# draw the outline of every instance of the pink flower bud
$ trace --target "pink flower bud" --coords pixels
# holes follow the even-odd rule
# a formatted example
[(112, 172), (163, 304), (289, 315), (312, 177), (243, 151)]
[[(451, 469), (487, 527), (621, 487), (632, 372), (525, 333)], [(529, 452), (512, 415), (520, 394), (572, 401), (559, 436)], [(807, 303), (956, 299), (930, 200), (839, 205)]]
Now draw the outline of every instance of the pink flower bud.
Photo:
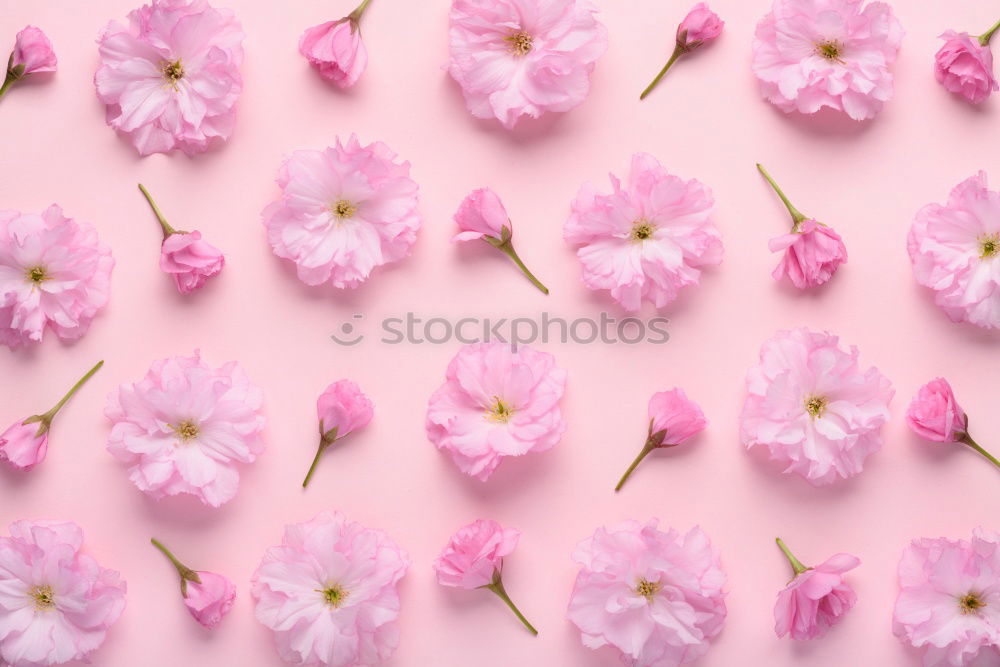
[(678, 27), (676, 35), (677, 44), (682, 48), (689, 51), (699, 47), (715, 39), (721, 34), (724, 23), (705, 3), (698, 3), (685, 17)]
[(317, 401), (317, 410), (324, 434), (336, 429), (336, 438), (340, 439), (350, 433), (367, 425), (373, 417), (373, 404), (369, 399), (360, 389), (357, 384), (349, 380), (341, 380), (329, 385)]
[(463, 200), (454, 218), (460, 230), (458, 234), (453, 237), (452, 241), (464, 241), (482, 239), (487, 236), (499, 239), (503, 238), (503, 227), (511, 228), (511, 223), (506, 210), (497, 194), (489, 188), (482, 188), (474, 191)]
[[(816, 639), (822, 636), (854, 606), (857, 596), (852, 587), (844, 581), (844, 574), (858, 566), (861, 562), (857, 557), (844, 553), (836, 554), (818, 566), (806, 568), (786, 551), (795, 571), (795, 577), (778, 595), (774, 610), (776, 635), (781, 638), (787, 635), (796, 640)], [(779, 545), (785, 550), (783, 543), (779, 539)]]
[(225, 260), (223, 253), (217, 248), (202, 240), (200, 231), (172, 233), (164, 239), (161, 249), (160, 269), (172, 276), (179, 293), (188, 294), (202, 287), (208, 279), (218, 274), (224, 266)]
[(949, 383), (944, 378), (936, 378), (920, 388), (907, 409), (906, 422), (915, 434), (932, 441), (946, 443), (957, 442), (965, 433), (967, 426), (966, 414), (958, 404)]
[(207, 628), (215, 628), (232, 607), (234, 603), (236, 592), (234, 584), (227, 577), (211, 572), (200, 571), (196, 573), (201, 583), (193, 581), (187, 581), (184, 603), (196, 621)]
[(19, 76), (40, 72), (52, 72), (56, 70), (57, 60), (50, 41), (40, 29), (32, 26), (27, 26), (17, 34), (10, 64), (11, 69), (23, 66), (23, 71)]
[(473, 590), (493, 583), (494, 574), (502, 570), (503, 558), (514, 550), (519, 540), (520, 532), (514, 529), (507, 529), (493, 520), (478, 520), (473, 523), (463, 527), (452, 536), (448, 544), (433, 565), (439, 583), (446, 586)]
[(707, 422), (702, 411), (698, 405), (689, 399), (680, 388), (654, 394), (650, 400), (648, 410), (652, 426), (650, 436), (662, 431), (666, 431), (662, 443), (666, 445), (679, 445), (706, 428)]
[(14, 468), (26, 471), (43, 461), (47, 452), (48, 428), (42, 428), (39, 434), (40, 426), (39, 422), (27, 423), (19, 421), (8, 428), (0, 436), (0, 461), (5, 461)]
[(831, 228), (811, 219), (806, 219), (797, 224), (794, 231), (773, 239), (769, 243), (769, 249), (773, 252), (785, 251), (782, 259), (771, 275), (776, 281), (787, 276), (794, 286), (800, 289), (820, 286), (832, 278), (839, 266), (847, 261), (847, 249), (840, 236)]
[(959, 33), (950, 30), (941, 35), (945, 42), (935, 56), (935, 77), (947, 90), (962, 97), (970, 103), (979, 104), (986, 100), (992, 92), (1000, 90), (999, 86), (993, 75), (993, 58), (991, 50), (988, 45), (983, 45), (975, 38), (966, 33)]
[(347, 18), (337, 21), (331, 21), (307, 29), (300, 38), (299, 51), (319, 72), (324, 78), (341, 88), (347, 88), (355, 84), (365, 70), (367, 63), (367, 52), (361, 38), (360, 30), (356, 21)]

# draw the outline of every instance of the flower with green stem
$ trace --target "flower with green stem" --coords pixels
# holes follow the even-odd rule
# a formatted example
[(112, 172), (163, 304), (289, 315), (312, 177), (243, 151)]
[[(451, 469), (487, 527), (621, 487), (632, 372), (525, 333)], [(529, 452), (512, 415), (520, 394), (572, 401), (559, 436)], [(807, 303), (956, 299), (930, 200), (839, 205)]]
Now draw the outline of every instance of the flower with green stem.
[(705, 3), (698, 3), (685, 17), (678, 27), (675, 36), (675, 48), (669, 60), (652, 81), (643, 91), (640, 96), (640, 100), (645, 99), (679, 58), (714, 40), (721, 34), (724, 23)]

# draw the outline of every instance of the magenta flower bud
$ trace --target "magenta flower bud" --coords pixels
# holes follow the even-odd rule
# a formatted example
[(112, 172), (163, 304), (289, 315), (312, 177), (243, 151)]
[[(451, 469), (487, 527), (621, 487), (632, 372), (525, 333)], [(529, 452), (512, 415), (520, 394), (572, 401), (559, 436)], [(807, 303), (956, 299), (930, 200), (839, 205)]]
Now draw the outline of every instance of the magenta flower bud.
[(969, 446), (995, 465), (1000, 469), (1000, 460), (988, 452), (976, 442), (968, 431), (969, 425), (968, 418), (963, 409), (959, 406), (949, 383), (944, 378), (936, 378), (920, 388), (907, 409), (906, 422), (914, 433), (930, 441), (944, 443), (961, 443)]
[(359, 25), (361, 17), (371, 0), (365, 1), (348, 16), (336, 21), (330, 21), (307, 29), (300, 38), (299, 51), (319, 72), (322, 77), (343, 89), (353, 86), (364, 72), (367, 64), (367, 52), (361, 37)]
[(724, 23), (705, 3), (698, 3), (685, 17), (677, 28), (676, 41), (679, 46), (689, 51), (715, 39), (721, 34)]
[(184, 603), (194, 619), (203, 626), (210, 629), (216, 627), (233, 606), (236, 593), (234, 584), (227, 578), (219, 574), (207, 571), (196, 571), (181, 563), (168, 548), (153, 537), (150, 542), (167, 557), (175, 568), (180, 578), (180, 587)]
[(373, 417), (373, 405), (369, 398), (361, 391), (357, 384), (349, 380), (340, 380), (328, 386), (317, 400), (317, 410), (319, 421), (320, 443), (312, 464), (303, 483), (303, 487), (307, 486), (316, 469), (323, 452), (336, 441), (367, 425)]

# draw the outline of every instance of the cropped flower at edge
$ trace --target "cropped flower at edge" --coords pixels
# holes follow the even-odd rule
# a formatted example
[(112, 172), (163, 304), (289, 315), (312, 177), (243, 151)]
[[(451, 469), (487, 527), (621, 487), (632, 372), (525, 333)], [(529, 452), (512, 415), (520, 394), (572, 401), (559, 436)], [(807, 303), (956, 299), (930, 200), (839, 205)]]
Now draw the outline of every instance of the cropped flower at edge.
[(92, 320), (108, 303), (111, 273), (115, 263), (108, 247), (101, 243), (96, 231), (90, 224), (66, 218), (60, 206), (53, 204), (41, 214), (23, 214), (17, 211), (0, 211), (0, 343), (14, 349), (24, 344), (40, 342), (47, 328), (64, 340), (77, 340), (86, 333)]
[(712, 219), (714, 200), (708, 187), (696, 180), (685, 181), (667, 172), (653, 156), (638, 152), (632, 158), (630, 170), (624, 182), (611, 174), (612, 193), (602, 194), (589, 182), (581, 188), (572, 205), (572, 212), (564, 227), (564, 237), (569, 245), (576, 248), (583, 272), (583, 281), (590, 290), (609, 290), (612, 297), (627, 311), (639, 310), (643, 301), (650, 301), (659, 309), (674, 301), (682, 287), (698, 284), (702, 266), (719, 265), (722, 260), (723, 250), (720, 234)]
[(708, 652), (711, 642), (722, 630), (727, 614), (724, 588), (726, 580), (718, 555), (704, 532), (696, 526), (683, 536), (675, 530), (659, 531), (655, 519), (643, 525), (635, 521), (600, 528), (576, 547), (572, 559), (582, 567), (576, 578), (566, 617), (580, 630), (583, 645), (594, 650), (608, 645), (618, 652), (623, 663), (632, 667), (674, 667), (693, 662)]
[(6, 461), (12, 468), (27, 471), (43, 461), (46, 456), (48, 447), (48, 434), (55, 416), (69, 400), (104, 364), (103, 359), (93, 367), (47, 412), (31, 416), (10, 426), (7, 430), (0, 434), (0, 461)]
[(328, 282), (337, 288), (355, 288), (369, 278), (375, 268), (408, 257), (422, 221), (418, 208), (418, 186), (410, 177), (410, 163), (397, 161), (397, 155), (380, 141), (362, 147), (356, 136), (352, 135), (346, 143), (338, 139), (336, 145), (323, 150), (301, 150), (293, 152), (281, 166), (277, 180), (282, 192), (281, 198), (264, 209), (263, 220), (274, 255), (295, 262), (299, 280), (314, 287)]
[(449, 73), (461, 88), (469, 111), (477, 119), (495, 118), (510, 131), (524, 115), (535, 119), (547, 112), (566, 112), (582, 103), (589, 93), (591, 72), (608, 47), (608, 31), (595, 17), (597, 10), (589, 0), (453, 0), (449, 14)]
[(164, 554), (175, 568), (180, 578), (180, 590), (185, 605), (192, 616), (199, 624), (210, 629), (216, 627), (233, 606), (236, 594), (235, 586), (229, 579), (216, 573), (205, 571), (196, 571), (184, 565), (159, 541), (152, 537), (151, 543)]
[(93, 77), (98, 97), (107, 107), (106, 122), (131, 142), (140, 155), (179, 150), (190, 156), (207, 150), (228, 140), (235, 124), (236, 105), (242, 91), (241, 67), (244, 56), (242, 44), (245, 36), (239, 22), (231, 10), (214, 8), (205, 0), (152, 0), (151, 4), (145, 5), (129, 13), (127, 26), (113, 20), (102, 31), (98, 39), (101, 65)]
[(121, 615), (126, 605), (126, 585), (117, 571), (103, 568), (91, 557), (82, 553), (83, 531), (73, 522), (23, 520), (11, 523), (8, 536), (0, 537), (0, 638), (0, 662), (16, 667), (40, 667), (78, 661), (89, 662), (93, 654), (104, 642), (111, 627)]
[(837, 336), (799, 328), (778, 332), (761, 346), (760, 363), (749, 370), (746, 377), (747, 394), (740, 417), (741, 440), (749, 451), (757, 446), (767, 448), (771, 459), (784, 466), (783, 473), (796, 473), (814, 485), (821, 486), (859, 474), (867, 457), (881, 449), (883, 442), (881, 430), (889, 416), (888, 406), (894, 393), (890, 382), (874, 367), (861, 371), (858, 348), (842, 349)]
[(438, 581), (441, 585), (466, 589), (486, 589), (498, 596), (533, 635), (539, 634), (508, 596), (502, 580), (503, 559), (513, 551), (519, 541), (520, 531), (508, 529), (491, 520), (478, 520), (457, 531), (450, 539), (448, 544), (433, 565)]
[(331, 446), (354, 431), (364, 427), (370, 422), (373, 416), (373, 403), (361, 390), (356, 383), (349, 380), (340, 380), (329, 385), (317, 400), (317, 409), (319, 424), (319, 435), (320, 441), (314, 458), (302, 485), (307, 487), (324, 452)]
[(893, 631), (900, 641), (922, 651), (924, 667), (958, 667), (1000, 664), (1000, 534), (980, 528), (974, 531), (971, 540), (961, 540), (920, 538), (913, 540), (903, 553), (898, 566), (899, 591), (893, 615)]
[(990, 39), (1000, 26), (999, 21), (986, 32), (975, 37), (965, 32), (959, 33), (949, 30), (940, 36), (945, 42), (935, 56), (935, 78), (949, 91), (960, 96), (972, 104), (981, 104), (995, 91), (1000, 90), (1000, 86), (993, 75), (993, 55), (989, 45)]
[(688, 13), (678, 26), (675, 37), (675, 47), (668, 61), (652, 81), (643, 91), (640, 96), (640, 100), (644, 99), (656, 86), (676, 61), (681, 57), (713, 41), (721, 34), (724, 23), (704, 2), (699, 2)]
[(364, 0), (347, 16), (335, 21), (330, 21), (307, 29), (300, 38), (299, 51), (322, 76), (342, 89), (353, 86), (364, 72), (367, 64), (367, 52), (361, 37), (360, 20), (371, 0)]
[(322, 513), (310, 521), (286, 526), (281, 545), (269, 548), (252, 578), (251, 589), (255, 604), (255, 616), (260, 623), (274, 632), (274, 639), (280, 657), (288, 663), (318, 667), (350, 667), (379, 664), (389, 659), (398, 645), (400, 602), (397, 585), (410, 566), (409, 556), (385, 533), (349, 521), (339, 513)]
[(483, 240), (509, 257), (535, 287), (547, 295), (549, 291), (528, 269), (515, 251), (512, 241), (512, 224), (504, 206), (496, 193), (488, 188), (481, 188), (472, 192), (464, 199), (454, 217), (460, 232), (453, 237), (452, 242), (476, 240)]
[(794, 572), (793, 578), (778, 595), (774, 610), (776, 635), (780, 638), (787, 635), (796, 640), (807, 640), (820, 638), (854, 606), (857, 596), (852, 587), (844, 581), (844, 574), (858, 566), (861, 561), (855, 556), (845, 553), (836, 554), (819, 565), (812, 567), (804, 566), (791, 552), (781, 539), (777, 537), (776, 542), (790, 563)]
[(911, 430), (917, 435), (933, 442), (966, 444), (1000, 469), (1000, 461), (976, 442), (969, 433), (969, 421), (967, 415), (958, 403), (950, 384), (944, 378), (936, 378), (920, 388), (910, 403), (906, 415), (906, 421)]
[(28, 25), (17, 34), (14, 47), (10, 55), (7, 63), (4, 81), (0, 87), (0, 99), (13, 84), (32, 74), (54, 72), (57, 65), (57, 59), (49, 39), (41, 29)]
[(892, 67), (896, 59), (904, 33), (889, 4), (862, 0), (774, 0), (771, 11), (757, 24), (753, 44), (752, 68), (765, 98), (786, 113), (794, 111), (810, 115), (827, 106), (858, 121), (873, 118), (891, 97), (893, 90)]

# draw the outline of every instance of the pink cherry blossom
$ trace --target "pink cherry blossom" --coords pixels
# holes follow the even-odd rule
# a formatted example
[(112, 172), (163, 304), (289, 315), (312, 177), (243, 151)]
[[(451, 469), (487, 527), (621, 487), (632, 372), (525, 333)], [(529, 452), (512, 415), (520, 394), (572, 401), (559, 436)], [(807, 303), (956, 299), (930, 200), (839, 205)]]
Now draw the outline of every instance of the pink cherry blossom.
[(716, 551), (703, 531), (696, 526), (683, 536), (674, 530), (659, 531), (655, 519), (644, 525), (632, 520), (615, 526), (601, 528), (577, 546), (572, 558), (583, 567), (577, 576), (568, 609), (568, 619), (579, 628), (584, 646), (593, 649), (609, 646), (619, 651), (622, 662), (633, 667), (674, 667), (695, 661), (709, 650), (711, 640), (721, 632), (726, 618), (725, 592), (726, 578)]
[(115, 263), (107, 246), (101, 243), (94, 228), (89, 224), (66, 218), (58, 205), (52, 205), (40, 215), (0, 210), (0, 342), (14, 349), (24, 344), (40, 342), (46, 329), (50, 329), (62, 340), (76, 340), (86, 333), (93, 318), (108, 303), (111, 271)]
[(944, 378), (936, 378), (920, 388), (910, 404), (906, 414), (906, 422), (914, 433), (929, 440), (945, 443), (958, 442), (966, 432), (967, 420), (965, 413), (957, 402), (950, 384)]
[(340, 380), (329, 385), (320, 396), (317, 402), (320, 442), (315, 457), (303, 483), (303, 487), (307, 486), (324, 452), (337, 441), (368, 424), (373, 416), (373, 404), (355, 383), (349, 380)]
[(935, 292), (935, 301), (953, 322), (968, 322), (984, 328), (1000, 328), (1000, 193), (988, 189), (986, 173), (982, 171), (953, 188), (946, 205), (928, 204), (917, 213), (908, 237), (908, 250), (917, 282)]
[(180, 578), (180, 588), (185, 606), (196, 621), (204, 627), (211, 629), (216, 627), (233, 606), (236, 594), (235, 585), (223, 575), (207, 571), (196, 571), (181, 563), (170, 550), (154, 538), (151, 543), (164, 554), (175, 568)]
[(740, 418), (742, 443), (749, 449), (760, 446), (767, 449), (772, 459), (785, 467), (783, 472), (799, 474), (815, 486), (824, 485), (861, 473), (866, 457), (880, 449), (883, 443), (881, 429), (889, 417), (888, 405), (894, 393), (890, 382), (874, 367), (862, 372), (858, 362), (859, 352), (854, 346), (848, 352), (841, 348), (837, 336), (799, 329), (780, 331), (762, 345), (759, 364), (747, 373), (747, 395)]
[(935, 55), (935, 77), (947, 90), (974, 104), (981, 104), (995, 91), (1000, 90), (1000, 86), (993, 75), (993, 55), (988, 43), (982, 43), (979, 38), (973, 37), (964, 32), (960, 33), (950, 30), (939, 36), (946, 41)]
[(590, 183), (582, 187), (572, 205), (572, 213), (564, 227), (564, 237), (571, 246), (578, 247), (577, 254), (583, 268), (583, 282), (591, 290), (610, 290), (611, 296), (628, 311), (638, 311), (643, 300), (651, 301), (657, 308), (662, 308), (675, 299), (681, 287), (698, 284), (701, 266), (720, 264), (722, 257), (722, 244), (719, 232), (711, 218), (715, 206), (711, 191), (697, 180), (685, 181), (668, 173), (654, 157), (643, 153), (633, 155), (630, 172), (624, 184), (611, 174), (612, 194), (601, 194)]
[(130, 480), (141, 490), (156, 499), (181, 494), (191, 494), (209, 506), (217, 507), (235, 497), (239, 480), (238, 463), (251, 464), (263, 450), (261, 435), (265, 421), (260, 409), (264, 398), (261, 390), (250, 383), (243, 368), (233, 361), (217, 369), (209, 367), (196, 351), (191, 357), (178, 356), (154, 362), (144, 378), (136, 383), (124, 384), (109, 396), (105, 414), (113, 424), (108, 443), (108, 450), (128, 468)]
[(299, 51), (320, 73), (326, 79), (343, 89), (354, 85), (367, 67), (367, 52), (361, 37), (360, 20), (370, 1), (364, 0), (357, 8), (346, 17), (335, 21), (330, 21), (307, 29), (300, 38)]
[(453, 237), (452, 242), (476, 240), (483, 240), (507, 255), (536, 287), (546, 295), (550, 291), (532, 273), (521, 260), (514, 248), (512, 241), (512, 223), (498, 195), (489, 188), (482, 188), (474, 191), (464, 199), (454, 218), (461, 231)]
[(896, 59), (904, 33), (889, 4), (864, 0), (774, 0), (771, 11), (758, 23), (754, 37), (752, 67), (765, 98), (783, 111), (810, 114), (826, 107), (843, 112), (854, 120), (866, 120), (875, 116), (892, 95), (893, 83), (892, 67)]
[(675, 35), (675, 46), (673, 52), (668, 61), (652, 81), (640, 95), (640, 100), (645, 99), (680, 57), (713, 41), (721, 34), (724, 23), (705, 3), (701, 2), (693, 7), (678, 26)]
[(776, 635), (781, 638), (787, 635), (796, 640), (819, 639), (854, 606), (857, 597), (852, 587), (844, 581), (844, 574), (858, 566), (861, 561), (855, 556), (844, 553), (836, 554), (819, 565), (807, 568), (793, 556), (780, 538), (776, 541), (791, 563), (794, 573), (793, 579), (778, 594), (774, 610)]
[(141, 155), (179, 150), (190, 156), (227, 141), (235, 124), (236, 104), (242, 91), (243, 29), (231, 10), (214, 8), (205, 0), (152, 0), (151, 4), (145, 5), (129, 13), (127, 26), (115, 21), (109, 22), (98, 38), (101, 64), (94, 77), (98, 97), (107, 107), (106, 122), (130, 141)]
[(958, 667), (1000, 664), (1000, 534), (980, 528), (974, 531), (971, 540), (917, 538), (904, 550), (898, 569), (900, 591), (896, 601), (893, 619), (893, 632), (902, 642), (922, 650), (924, 667)]
[(673, 447), (681, 444), (706, 428), (707, 422), (700, 407), (686, 396), (680, 388), (656, 393), (650, 399), (648, 408), (649, 424), (646, 442), (638, 455), (617, 484), (614, 491), (619, 491), (635, 469), (647, 455), (655, 449)]
[(8, 72), (15, 71), (23, 67), (17, 76), (21, 77), (35, 73), (54, 72), (57, 66), (57, 59), (50, 41), (43, 31), (33, 26), (28, 25), (17, 34), (13, 51), (9, 60)]
[(298, 278), (310, 286), (329, 282), (336, 288), (356, 287), (366, 280), (375, 268), (409, 256), (421, 223), (418, 207), (418, 185), (409, 177), (410, 163), (396, 161), (396, 154), (380, 141), (362, 147), (353, 134), (345, 145), (338, 139), (335, 146), (322, 150), (297, 150), (281, 166), (277, 180), (283, 195), (263, 211), (269, 242), (275, 255), (296, 263)]
[(465, 344), (448, 365), (445, 382), (430, 398), (426, 420), (427, 436), (438, 448), (448, 453), (460, 471), (483, 481), (487, 480), (505, 457), (549, 450), (559, 441), (566, 427), (559, 404), (565, 390), (566, 372), (556, 366), (552, 356), (523, 345), (514, 350), (504, 342)]
[(278, 652), (283, 660), (297, 665), (344, 667), (380, 664), (392, 655), (399, 641), (398, 617), (400, 606), (397, 584), (409, 568), (410, 560), (406, 553), (384, 533), (349, 521), (339, 513), (322, 513), (311, 521), (287, 526), (281, 546), (269, 547), (251, 581), (257, 621), (273, 631)]
[(596, 18), (597, 9), (587, 0), (453, 0), (449, 16), (450, 56), (448, 71), (462, 89), (470, 113), (477, 118), (495, 118), (507, 129), (512, 129), (523, 115), (538, 119), (543, 113), (569, 111), (583, 102), (589, 92), (591, 74), (597, 61), (608, 48), (607, 30)]
[(101, 568), (94, 559), (82, 552), (83, 532), (74, 522), (40, 521), (17, 521), (9, 526), (10, 536), (0, 538), (0, 643), (0, 662), (15, 667), (40, 667), (77, 661), (90, 662), (92, 655), (104, 642), (109, 630), (124, 610), (126, 585), (117, 571)]

